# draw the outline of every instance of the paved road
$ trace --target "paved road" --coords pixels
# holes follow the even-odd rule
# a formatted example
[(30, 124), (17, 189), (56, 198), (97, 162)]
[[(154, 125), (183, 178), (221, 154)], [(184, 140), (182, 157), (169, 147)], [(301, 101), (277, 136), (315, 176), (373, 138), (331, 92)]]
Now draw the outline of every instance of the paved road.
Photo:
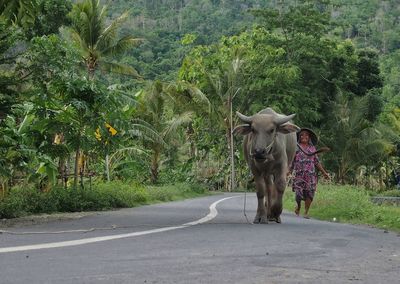
[[(283, 213), (282, 224), (253, 225), (248, 223), (243, 213), (244, 194), (226, 194), (207, 197), (108, 212), (94, 213), (81, 218), (1, 229), (10, 231), (0, 234), (0, 283), (231, 283), (400, 283), (400, 236), (396, 233), (365, 227), (303, 219), (291, 213)], [(256, 203), (255, 196), (247, 195), (247, 214), (252, 220)]]

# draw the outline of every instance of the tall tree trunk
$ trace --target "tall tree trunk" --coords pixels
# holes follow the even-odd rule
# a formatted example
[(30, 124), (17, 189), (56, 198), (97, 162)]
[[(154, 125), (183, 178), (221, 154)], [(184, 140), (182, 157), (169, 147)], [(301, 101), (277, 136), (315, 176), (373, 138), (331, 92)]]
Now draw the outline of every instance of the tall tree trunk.
[(64, 183), (65, 178), (66, 174), (66, 160), (64, 158), (60, 158), (59, 160), (58, 171), (60, 178), (62, 186), (65, 187), (66, 185)]
[(151, 182), (154, 184), (156, 184), (158, 180), (159, 168), (159, 158), (160, 154), (158, 151), (154, 151), (152, 156), (151, 167)]
[(232, 96), (229, 96), (230, 115), (229, 122), (230, 120), (229, 131), (229, 138), (231, 166), (231, 173), (230, 182), (229, 191), (233, 191), (235, 188), (235, 173), (234, 156), (234, 152), (233, 133), (232, 134), (233, 127), (233, 123), (232, 104), (232, 100), (233, 100)]
[(4, 198), (7, 194), (9, 186), (8, 188), (8, 184), (6, 180), (1, 180), (0, 183), (0, 189), (1, 193), (0, 200)]
[(80, 150), (80, 135), (78, 138), (78, 143), (76, 151), (75, 160), (74, 177), (74, 189), (77, 189), (78, 181), (79, 172), (79, 168)]
[(76, 151), (75, 160), (74, 178), (74, 189), (77, 189), (78, 182), (79, 170), (79, 165), (80, 151), (80, 147), (79, 145)]
[(107, 181), (110, 182), (110, 178), (109, 163), (109, 155), (110, 154), (106, 153), (105, 158), (105, 169), (106, 173)]
[(197, 149), (196, 151), (196, 146), (193, 139), (194, 131), (192, 121), (188, 126), (186, 130), (187, 140), (189, 141), (190, 147), (189, 156), (190, 158), (194, 158), (196, 155)]
[(386, 189), (389, 189), (390, 185), (390, 175), (389, 170), (390, 172), (389, 165), (388, 159), (385, 164), (385, 181)]
[(366, 168), (366, 170), (365, 175), (366, 177), (365, 186), (368, 190), (369, 189), (371, 188), (370, 179), (370, 169), (367, 165)]
[(379, 173), (379, 177), (377, 178), (379, 178), (379, 182), (380, 190), (384, 189), (384, 179), (381, 167), (378, 172)]

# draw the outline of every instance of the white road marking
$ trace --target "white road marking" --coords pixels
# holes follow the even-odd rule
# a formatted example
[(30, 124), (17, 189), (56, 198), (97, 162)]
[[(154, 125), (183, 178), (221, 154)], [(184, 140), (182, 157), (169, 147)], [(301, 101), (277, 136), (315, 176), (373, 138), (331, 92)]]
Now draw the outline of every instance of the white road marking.
[(44, 249), (64, 247), (80, 245), (124, 238), (134, 237), (156, 233), (159, 233), (179, 229), (185, 228), (191, 226), (201, 224), (209, 221), (215, 218), (218, 214), (216, 207), (219, 203), (228, 199), (234, 198), (240, 196), (234, 196), (221, 199), (217, 201), (210, 205), (210, 213), (206, 216), (198, 220), (181, 225), (161, 228), (143, 231), (123, 234), (97, 237), (59, 242), (47, 243), (32, 245), (19, 246), (11, 247), (6, 247), (0, 248), (0, 253), (23, 251)]

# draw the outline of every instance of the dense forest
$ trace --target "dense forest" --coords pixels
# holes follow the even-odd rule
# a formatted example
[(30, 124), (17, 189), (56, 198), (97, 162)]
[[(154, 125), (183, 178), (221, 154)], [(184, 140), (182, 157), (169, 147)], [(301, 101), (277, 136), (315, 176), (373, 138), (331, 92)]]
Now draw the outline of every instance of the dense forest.
[[(327, 146), (332, 150), (321, 157), (327, 170), (332, 173), (335, 182), (383, 189), (393, 187), (393, 174), (400, 169), (400, 5), (398, 1), (356, 0), (282, 1), (270, 0), (118, 0), (108, 1), (86, 0), (73, 1), (57, 0), (0, 0), (0, 186), (3, 197), (16, 184), (35, 184), (38, 190), (49, 191), (53, 186), (84, 187), (88, 178), (106, 182), (112, 180), (131, 180), (141, 183), (202, 182), (215, 189), (229, 189), (233, 186), (247, 187), (249, 173), (243, 160), (240, 137), (232, 137), (231, 130), (238, 122), (235, 111), (250, 115), (268, 106), (284, 114), (296, 113), (295, 124), (313, 128), (321, 138), (320, 146)], [(230, 183), (232, 160), (235, 165), (236, 182)]]

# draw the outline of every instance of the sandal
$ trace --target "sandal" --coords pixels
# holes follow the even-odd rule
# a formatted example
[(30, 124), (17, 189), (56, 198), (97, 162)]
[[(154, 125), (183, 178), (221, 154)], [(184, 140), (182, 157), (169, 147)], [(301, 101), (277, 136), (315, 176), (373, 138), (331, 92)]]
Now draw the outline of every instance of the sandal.
[(302, 216), (306, 219), (310, 219), (311, 218), (307, 215)]
[(299, 216), (300, 210), (298, 207), (295, 207), (295, 211), (294, 211), (297, 216)]

